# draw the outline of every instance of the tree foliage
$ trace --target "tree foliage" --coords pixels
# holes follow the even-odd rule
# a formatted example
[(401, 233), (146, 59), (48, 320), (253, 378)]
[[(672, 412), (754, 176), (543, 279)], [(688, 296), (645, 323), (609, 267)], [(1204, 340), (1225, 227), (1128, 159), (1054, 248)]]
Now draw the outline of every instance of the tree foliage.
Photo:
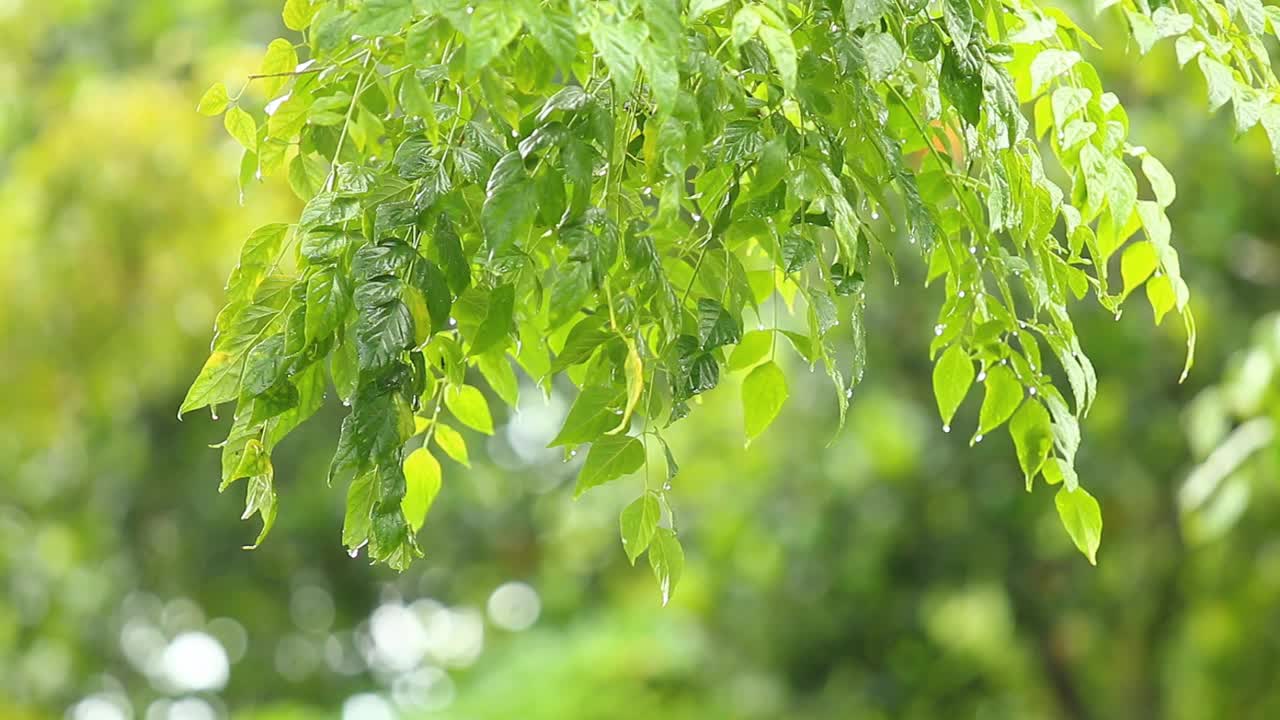
[[(466, 439), (452, 424), (491, 434), (495, 425), (480, 380), (507, 406), (519, 399), (515, 365), (547, 391), (558, 376), (580, 389), (552, 446), (589, 445), (577, 492), (641, 471), (638, 498), (620, 517), (624, 549), (633, 561), (646, 551), (666, 599), (684, 566), (670, 490), (679, 469), (662, 434), (729, 373), (741, 373), (747, 439), (765, 431), (788, 398), (785, 367), (821, 367), (830, 375), (841, 416), (866, 368), (866, 306), (910, 290), (866, 287), (873, 257), (898, 277), (895, 251), (917, 258), (944, 295), (933, 330), (934, 387), (946, 432), (975, 384), (983, 388), (972, 443), (1007, 426), (1027, 481), (1061, 485), (1055, 504), (1075, 544), (1093, 561), (1101, 535), (1101, 514), (1073, 470), (1082, 417), (1095, 399), (1097, 381), (1067, 309), (1090, 294), (1117, 317), (1127, 296), (1143, 286), (1157, 322), (1176, 311), (1187, 328), (1189, 369), (1195, 330), (1166, 211), (1175, 196), (1174, 182), (1157, 158), (1129, 140), (1126, 111), (1085, 58), (1094, 40), (1062, 11), (1027, 0), (668, 0), (464, 2), (460, 0), (287, 1), (283, 19), (305, 42), (273, 41), (254, 77), (272, 99), (260, 113), (217, 84), (198, 103), (244, 147), (240, 184), (280, 174), (306, 204), (297, 220), (255, 230), (229, 280), (212, 353), (181, 409), (237, 403), (223, 455), (223, 487), (246, 480), (246, 517), (260, 513), (265, 537), (277, 513), (271, 449), (319, 408), (329, 385), (348, 406), (328, 480), (348, 486), (344, 544), (401, 570), (422, 553), (414, 537), (442, 483), (436, 452), (465, 461)], [(1194, 61), (1206, 78), (1211, 109), (1231, 101), (1240, 132), (1258, 124), (1280, 141), (1280, 107), (1263, 37), (1280, 29), (1280, 17), (1254, 0), (1175, 6), (1103, 1), (1108, 22), (1126, 22), (1140, 51), (1170, 37), (1182, 65)]]

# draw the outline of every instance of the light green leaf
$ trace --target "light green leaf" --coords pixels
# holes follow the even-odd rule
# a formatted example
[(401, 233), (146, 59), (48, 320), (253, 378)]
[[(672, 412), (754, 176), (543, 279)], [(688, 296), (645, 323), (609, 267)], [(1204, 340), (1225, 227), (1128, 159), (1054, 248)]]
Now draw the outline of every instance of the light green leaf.
[(900, 46), (890, 33), (868, 33), (862, 40), (863, 52), (866, 58), (868, 69), (873, 80), (878, 82), (887, 79), (898, 67), (904, 59), (904, 54)]
[(372, 521), (371, 515), (374, 502), (374, 483), (375, 473), (368, 472), (353, 480), (348, 487), (342, 537), (342, 543), (348, 550), (353, 552), (366, 543), (370, 534)]
[(1040, 52), (1031, 63), (1030, 70), (1032, 97), (1037, 96), (1052, 81), (1065, 73), (1081, 60), (1080, 54), (1074, 51), (1049, 48)]
[(442, 486), (442, 475), (439, 463), (426, 448), (417, 448), (404, 459), (403, 468), (406, 484), (401, 506), (405, 518), (413, 532), (419, 531), (423, 525), (427, 514)]
[(1131, 243), (1125, 250), (1121, 259), (1121, 272), (1124, 286), (1121, 295), (1122, 300), (1128, 296), (1131, 292), (1148, 279), (1157, 268), (1158, 264), (1158, 259), (1155, 247), (1151, 242), (1140, 242)]
[(777, 417), (789, 394), (785, 375), (779, 366), (772, 360), (758, 366), (749, 373), (743, 383), (742, 392), (745, 426), (748, 442), (761, 434)]
[(280, 90), (286, 85), (290, 78), (283, 73), (292, 73), (298, 65), (298, 57), (292, 43), (284, 39), (277, 38), (269, 44), (260, 67), (259, 74), (266, 76), (261, 79), (264, 94), (269, 98), (274, 98)]
[(610, 386), (592, 386), (582, 390), (570, 410), (562, 428), (548, 446), (574, 445), (591, 441), (599, 437), (616, 425), (617, 415), (614, 408), (619, 408), (623, 401), (624, 389)]
[(624, 435), (603, 436), (593, 442), (577, 481), (574, 496), (578, 497), (588, 490), (639, 470), (645, 464), (645, 450), (642, 442), (635, 437)]
[[(761, 26), (756, 33), (766, 48), (782, 81), (783, 88), (789, 93), (795, 93), (797, 78), (797, 52), (790, 34), (784, 30), (769, 26)], [(898, 56), (901, 60), (901, 51), (898, 47)]]
[(368, 37), (394, 35), (406, 27), (413, 16), (413, 3), (408, 0), (366, 0), (356, 14), (351, 28), (354, 33)]
[(238, 396), (241, 373), (244, 367), (243, 356), (215, 350), (207, 360), (196, 379), (189, 389), (179, 411), (179, 417), (192, 410), (233, 400)]
[(522, 18), (511, 3), (499, 2), (484, 2), (476, 4), (467, 33), (466, 55), (468, 68), (472, 72), (477, 72), (486, 66), (516, 37), (522, 26)]
[(210, 86), (202, 96), (197, 106), (197, 112), (203, 115), (211, 117), (218, 115), (226, 110), (230, 102), (227, 89), (224, 83), (220, 81)]
[(1232, 69), (1206, 54), (1201, 54), (1198, 59), (1198, 64), (1205, 78), (1208, 88), (1209, 110), (1216, 110), (1232, 99), (1235, 82)]
[(755, 37), (763, 23), (760, 15), (754, 6), (746, 5), (735, 13), (732, 23), (732, 40), (735, 47), (740, 48)]
[(1008, 419), (1015, 412), (1022, 401), (1024, 394), (1023, 386), (1007, 365), (996, 365), (989, 370), (985, 385), (985, 393), (980, 415), (978, 435), (982, 435), (990, 432)]
[(1082, 488), (1077, 488), (1073, 491), (1064, 487), (1055, 495), (1055, 502), (1060, 518), (1069, 535), (1077, 547), (1088, 559), (1090, 563), (1096, 565), (1096, 554), (1100, 544), (1102, 529), (1102, 519), (1099, 505), (1096, 500)]
[(675, 533), (671, 529), (659, 527), (656, 531), (655, 536), (649, 548), (649, 561), (659, 584), (663, 607), (668, 604), (683, 572), (685, 559), (683, 549)]
[(744, 370), (753, 367), (768, 355), (774, 344), (774, 330), (757, 330), (746, 333), (735, 347), (728, 360), (727, 369), (734, 371)]
[(1142, 169), (1150, 184), (1158, 202), (1163, 207), (1167, 207), (1172, 204), (1176, 197), (1176, 185), (1172, 176), (1159, 159), (1149, 154), (1144, 154), (1142, 158)]
[(1034, 477), (1041, 470), (1052, 448), (1053, 443), (1051, 422), (1048, 411), (1038, 401), (1026, 401), (1010, 420), (1009, 431), (1014, 443), (1019, 464), (1024, 474), (1028, 491), (1030, 491)]
[(688, 13), (688, 22), (692, 23), (702, 18), (708, 14), (728, 4), (729, 0), (691, 0)]
[(242, 147), (251, 152), (257, 152), (257, 127), (253, 118), (249, 113), (237, 106), (232, 106), (226, 113), (224, 117), (224, 126), (227, 131)]
[(1150, 279), (1146, 284), (1146, 293), (1153, 310), (1155, 324), (1159, 325), (1167, 313), (1175, 307), (1176, 297), (1173, 284), (1169, 277), (1164, 275)]
[(651, 491), (646, 491), (643, 495), (628, 505), (620, 514), (620, 534), (625, 553), (633, 566), (636, 560), (649, 546), (656, 534), (661, 516), (661, 508), (657, 495)]
[(309, 27), (320, 7), (314, 0), (286, 0), (282, 13), (282, 17), (286, 27), (295, 31), (302, 31)]
[(608, 69), (618, 95), (625, 98), (631, 94), (639, 61), (639, 55), (648, 35), (647, 27), (634, 19), (619, 20), (602, 18), (592, 25), (590, 32), (592, 41)]
[(965, 350), (958, 345), (951, 345), (941, 356), (936, 363), (933, 374), (933, 388), (945, 430), (950, 431), (950, 423), (972, 384), (975, 376), (973, 361)]
[(456, 419), (464, 425), (487, 435), (492, 435), (494, 431), (493, 422), (487, 402), (482, 392), (476, 388), (468, 385), (448, 387), (444, 396), (446, 406)]
[(433, 438), (439, 448), (455, 461), (465, 466), (470, 467), (468, 448), (464, 438), (457, 430), (446, 424), (436, 421)]

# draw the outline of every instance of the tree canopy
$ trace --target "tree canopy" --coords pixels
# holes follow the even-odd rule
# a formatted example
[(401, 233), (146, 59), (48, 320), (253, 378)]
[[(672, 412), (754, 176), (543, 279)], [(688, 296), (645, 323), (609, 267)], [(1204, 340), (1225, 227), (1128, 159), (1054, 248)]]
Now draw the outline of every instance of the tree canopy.
[[(1141, 286), (1159, 323), (1171, 312), (1183, 318), (1190, 364), (1196, 331), (1166, 209), (1175, 199), (1174, 181), (1159, 160), (1129, 138), (1127, 113), (1086, 58), (1094, 41), (1061, 10), (1031, 2), (968, 2), (649, 0), (475, 3), (452, 0), (288, 1), (283, 18), (305, 41), (275, 40), (252, 77), (270, 101), (260, 110), (219, 82), (199, 102), (244, 148), (240, 185), (281, 174), (306, 205), (298, 218), (253, 231), (229, 280), (212, 353), (182, 405), (183, 412), (235, 401), (236, 409), (222, 457), (222, 488), (246, 480), (246, 517), (261, 514), (263, 540), (278, 513), (271, 450), (318, 409), (329, 386), (349, 406), (328, 478), (348, 487), (343, 544), (401, 570), (422, 553), (415, 538), (443, 482), (436, 453), (467, 462), (467, 444), (458, 427), (493, 432), (489, 395), (514, 408), (519, 397), (516, 367), (545, 388), (568, 381), (580, 389), (553, 444), (570, 456), (589, 443), (575, 494), (638, 472), (637, 497), (618, 519), (625, 553), (633, 562), (645, 551), (666, 599), (684, 567), (671, 488), (679, 467), (662, 434), (729, 373), (741, 373), (745, 440), (766, 430), (788, 398), (788, 372), (821, 366), (831, 378), (840, 421), (867, 367), (866, 308), (914, 291), (919, 277), (939, 296), (932, 340), (933, 386), (944, 432), (961, 416), (975, 443), (1006, 427), (1029, 490), (1037, 478), (1056, 486), (1055, 505), (1071, 540), (1093, 562), (1102, 534), (1101, 508), (1076, 477), (1079, 421), (1096, 398), (1097, 379), (1075, 330), (1068, 307), (1089, 295), (1113, 313)], [(1123, 22), (1141, 52), (1168, 38), (1181, 65), (1196, 64), (1207, 82), (1210, 109), (1231, 103), (1239, 132), (1258, 124), (1280, 142), (1280, 109), (1264, 36), (1280, 27), (1274, 8), (1240, 0), (1187, 5), (1101, 2), (1110, 22)], [(873, 260), (910, 282), (896, 287), (870, 283)], [(976, 384), (982, 400), (961, 413)]]

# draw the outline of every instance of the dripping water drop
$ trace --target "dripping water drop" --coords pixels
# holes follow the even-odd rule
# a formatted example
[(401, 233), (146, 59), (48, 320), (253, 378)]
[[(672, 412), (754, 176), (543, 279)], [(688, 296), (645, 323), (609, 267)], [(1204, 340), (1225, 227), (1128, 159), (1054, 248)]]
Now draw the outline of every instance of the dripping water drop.
[(511, 136), (514, 138), (519, 138), (520, 134), (518, 130), (513, 128), (511, 131)]
[(960, 290), (958, 293), (958, 297), (963, 298), (965, 298), (967, 294), (965, 290)]
[(941, 324), (936, 324), (934, 330), (936, 336), (942, 336), (945, 326)]
[(871, 216), (872, 220), (877, 220), (879, 219), (879, 215), (878, 211), (872, 211)]
[(985, 370), (980, 372), (976, 378), (977, 382), (982, 382), (986, 380), (987, 374)]
[(1029, 395), (1034, 396), (1037, 394), (1037, 390), (1034, 386), (1028, 389)]
[(452, 328), (457, 326), (457, 322), (456, 318), (450, 316), (449, 320), (449, 324)]
[(976, 255), (977, 249), (976, 245), (971, 245), (970, 249), (969, 250), (971, 254)]
[(697, 223), (701, 221), (703, 219), (702, 218), (701, 214), (695, 213), (693, 213), (691, 217), (692, 217), (693, 222)]
[(984, 435), (980, 434), (978, 434), (974, 439), (975, 445), (976, 443), (980, 443), (984, 440)]
[(944, 424), (942, 428), (943, 432), (946, 433), (950, 433), (951, 431), (951, 426), (948, 424)]
[(845, 395), (846, 398), (852, 398), (853, 392), (853, 390), (854, 389), (850, 388), (846, 390)]
[(670, 481), (668, 481), (663, 484), (663, 490), (665, 491), (669, 491), (672, 489), (672, 485)]

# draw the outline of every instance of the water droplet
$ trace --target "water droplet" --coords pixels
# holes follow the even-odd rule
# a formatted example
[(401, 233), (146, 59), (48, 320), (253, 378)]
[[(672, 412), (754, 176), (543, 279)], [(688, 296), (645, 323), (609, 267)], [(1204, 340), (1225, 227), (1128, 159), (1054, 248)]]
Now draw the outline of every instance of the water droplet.
[(666, 481), (662, 486), (664, 491), (669, 491), (672, 489), (672, 485), (670, 481)]
[(935, 335), (940, 336), (942, 335), (945, 328), (945, 326), (941, 324), (937, 324), (934, 329)]
[(853, 392), (853, 390), (854, 389), (850, 388), (846, 390), (845, 395), (846, 398), (852, 398)]
[(1032, 387), (1028, 389), (1029, 395), (1034, 396), (1037, 394), (1037, 389), (1034, 387)]
[(971, 245), (970, 249), (969, 250), (971, 254), (976, 255), (977, 249), (976, 245)]
[(986, 380), (987, 374), (985, 370), (980, 372), (976, 378), (977, 382), (982, 382)]
[(701, 221), (702, 220), (702, 216), (701, 215), (697, 213), (693, 213), (691, 217), (692, 217), (693, 222), (697, 223)]
[(960, 290), (958, 293), (958, 297), (963, 298), (965, 298), (967, 294), (965, 290)]
[(984, 440), (984, 435), (980, 434), (977, 434), (974, 439), (974, 443), (980, 443)]
[(519, 138), (520, 134), (518, 130), (513, 128), (511, 131), (511, 136), (514, 138)]
[(951, 426), (948, 424), (944, 424), (942, 428), (944, 433), (950, 433), (951, 431)]
[(1006, 358), (1007, 359), (1002, 359), (1000, 362), (1001, 365), (1007, 365), (1008, 363), (1008, 359)]
[(757, 330), (764, 330), (765, 328), (764, 324), (762, 322), (758, 322), (757, 325)]
[(916, 240), (914, 237), (910, 237), (909, 240), (909, 244), (915, 245)]
[(645, 196), (649, 196), (652, 195), (652, 187), (648, 186), (645, 186), (642, 191)]
[(840, 26), (837, 24), (833, 23), (830, 27), (830, 31), (833, 33), (838, 33), (840, 30)]
[(211, 408), (211, 414), (212, 420), (216, 421), (220, 419), (215, 408)]
[(456, 318), (450, 316), (449, 320), (449, 324), (452, 328), (457, 326), (457, 322)]
[(469, 5), (465, 9), (466, 14), (469, 15), (473, 14), (475, 12), (475, 8), (474, 7)]
[(354, 559), (358, 557), (359, 552), (359, 548), (353, 548), (348, 551), (349, 557)]
[(1020, 329), (1026, 329), (1027, 325), (1024, 321), (1018, 321), (1018, 325)]
[(1121, 318), (1121, 311), (1117, 310), (1114, 316), (1114, 320), (1119, 321)]
[(569, 454), (571, 458), (572, 457), (576, 457), (577, 453), (579, 452), (575, 449), (576, 450), (571, 450)]
[(871, 216), (872, 220), (878, 220), (880, 216), (879, 215), (878, 211), (872, 211)]

